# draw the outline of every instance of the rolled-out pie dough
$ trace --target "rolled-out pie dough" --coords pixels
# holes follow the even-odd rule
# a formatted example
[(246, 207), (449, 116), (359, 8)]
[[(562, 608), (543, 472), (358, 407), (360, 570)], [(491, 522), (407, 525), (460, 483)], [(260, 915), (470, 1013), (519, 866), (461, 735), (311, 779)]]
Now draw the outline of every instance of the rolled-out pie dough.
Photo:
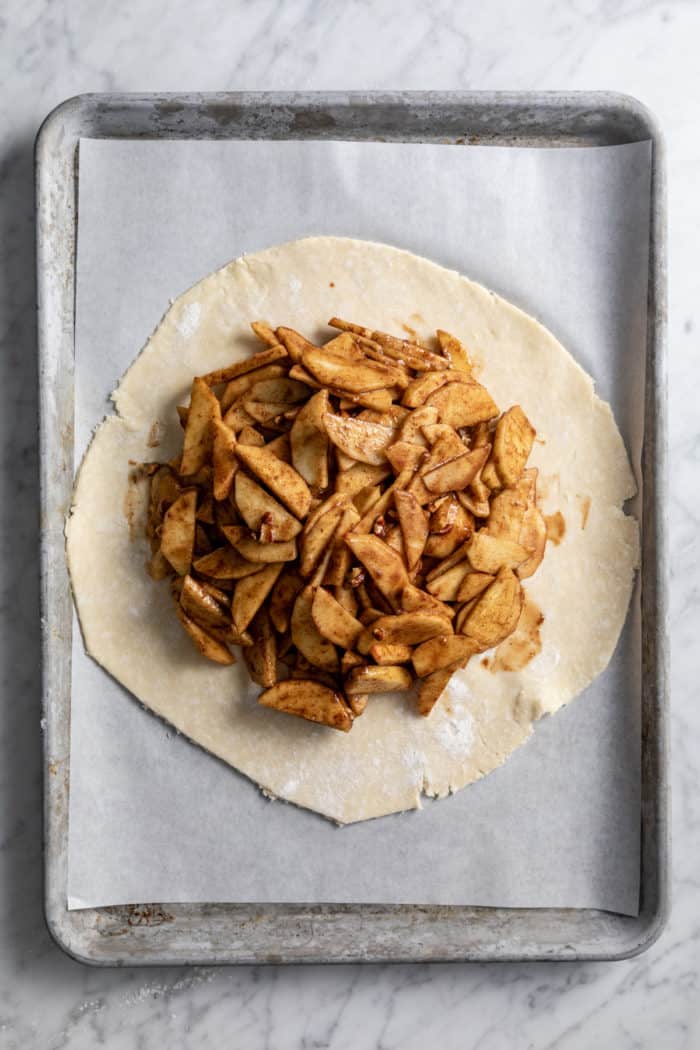
[[(592, 380), (552, 335), (535, 320), (486, 289), (423, 258), (380, 244), (333, 237), (316, 237), (285, 244), (233, 262), (199, 282), (173, 304), (113, 395), (117, 411), (99, 426), (80, 469), (66, 533), (69, 568), (87, 652), (150, 709), (273, 794), (345, 824), (419, 806), (421, 794), (444, 797), (495, 769), (532, 734), (533, 723), (578, 695), (608, 664), (624, 623), (638, 558), (638, 526), (621, 508), (636, 489), (624, 445), (608, 405), (595, 396)], [(221, 367), (259, 348), (248, 326), (254, 318), (290, 326), (319, 341), (331, 337), (324, 321), (334, 314), (403, 336), (405, 324), (427, 340), (438, 326), (455, 334), (470, 349), (484, 383), (502, 410), (519, 402), (538, 432), (530, 463), (540, 471), (540, 503), (545, 514), (560, 510), (567, 526), (560, 545), (548, 544), (543, 564), (524, 587), (544, 614), (541, 651), (522, 671), (493, 673), (477, 658), (455, 676), (428, 720), (417, 716), (412, 695), (374, 696), (348, 735), (261, 707), (242, 661), (225, 669), (203, 660), (174, 616), (168, 581), (156, 584), (146, 575), (145, 488), (139, 500), (128, 480), (129, 461), (166, 460), (181, 451), (182, 435), (174, 407), (187, 399), (193, 376)]]

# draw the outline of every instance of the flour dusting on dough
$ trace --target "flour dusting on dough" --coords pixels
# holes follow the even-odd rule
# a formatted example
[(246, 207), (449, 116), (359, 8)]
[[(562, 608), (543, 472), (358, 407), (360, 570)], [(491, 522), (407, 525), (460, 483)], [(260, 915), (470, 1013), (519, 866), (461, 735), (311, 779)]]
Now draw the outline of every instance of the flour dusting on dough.
[(411, 776), (416, 787), (422, 789), (426, 764), (426, 757), (424, 753), (414, 747), (409, 747), (403, 750), (401, 757), (403, 764)]
[(187, 340), (193, 336), (199, 327), (201, 315), (201, 304), (198, 302), (193, 302), (185, 305), (178, 319), (175, 323), (178, 331), (183, 338)]
[(545, 678), (553, 672), (559, 663), (560, 659), (560, 652), (550, 643), (546, 643), (538, 654), (530, 661), (529, 668), (531, 674), (537, 678)]
[(469, 685), (464, 675), (458, 672), (453, 675), (446, 688), (444, 696), (450, 701), (452, 701), (453, 706), (461, 708), (474, 699)]
[(463, 709), (454, 710), (454, 715), (443, 721), (436, 730), (436, 736), (441, 745), (449, 752), (456, 755), (463, 756), (469, 754), (474, 744), (475, 734), (473, 717), (469, 712)]

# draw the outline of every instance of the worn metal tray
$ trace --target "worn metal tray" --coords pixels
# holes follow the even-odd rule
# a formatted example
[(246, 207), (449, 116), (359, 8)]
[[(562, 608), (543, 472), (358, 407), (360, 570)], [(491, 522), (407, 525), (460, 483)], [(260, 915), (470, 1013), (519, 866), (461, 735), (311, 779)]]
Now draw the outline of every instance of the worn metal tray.
[[(64, 102), (45, 120), (36, 143), (41, 471), (45, 850), (45, 905), (47, 922), (56, 942), (76, 959), (96, 964), (130, 964), (561, 959), (614, 959), (632, 956), (648, 947), (662, 930), (667, 910), (668, 823), (666, 679), (667, 670), (664, 496), (665, 478), (665, 346), (666, 306), (664, 149), (652, 118), (634, 98), (608, 93), (410, 93), (236, 93), (193, 95), (86, 95)], [(589, 147), (652, 139), (653, 161), (643, 472), (642, 630), (643, 634), (641, 861), (641, 911), (636, 919), (595, 910), (473, 908), (464, 906), (159, 904), (67, 911), (67, 844), (70, 747), (71, 597), (64, 556), (63, 528), (73, 482), (74, 273), (77, 209), (77, 145), (82, 137), (224, 139), (228, 138), (373, 139), (430, 142)]]

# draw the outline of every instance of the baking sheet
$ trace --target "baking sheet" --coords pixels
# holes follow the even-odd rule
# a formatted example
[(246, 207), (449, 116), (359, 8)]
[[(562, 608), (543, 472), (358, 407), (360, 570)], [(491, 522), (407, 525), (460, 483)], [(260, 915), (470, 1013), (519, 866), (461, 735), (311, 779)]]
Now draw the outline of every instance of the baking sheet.
[[(82, 141), (80, 151), (76, 358), (76, 464), (108, 406), (108, 395), (173, 296), (233, 256), (308, 233), (335, 233), (382, 240), (421, 253), (487, 284), (543, 320), (596, 378), (601, 394), (611, 401), (637, 469), (641, 440), (648, 239), (650, 144), (592, 149), (539, 150), (367, 143), (255, 142), (198, 143)], [(446, 801), (426, 804), (422, 811), (339, 829), (311, 813), (264, 799), (252, 784), (185, 741), (142, 709), (86, 656), (74, 625), (68, 906), (85, 907), (141, 900), (435, 903), (527, 907), (595, 907), (636, 915), (639, 877), (639, 621), (637, 600), (610, 669), (572, 706), (537, 727), (534, 739), (491, 776)]]

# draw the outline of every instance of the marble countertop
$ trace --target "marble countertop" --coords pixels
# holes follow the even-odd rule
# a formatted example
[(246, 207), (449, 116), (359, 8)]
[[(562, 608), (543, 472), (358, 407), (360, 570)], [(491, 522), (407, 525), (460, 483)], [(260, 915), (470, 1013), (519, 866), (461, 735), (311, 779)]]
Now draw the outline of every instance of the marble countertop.
[[(0, 1047), (33, 1050), (105, 1045), (111, 1048), (280, 1047), (389, 1049), (433, 1046), (479, 1050), (604, 1047), (679, 1050), (700, 1045), (698, 858), (700, 847), (699, 769), (695, 653), (700, 625), (700, 517), (697, 337), (697, 233), (699, 224), (697, 102), (700, 95), (700, 5), (694, 0), (585, 0), (473, 3), (456, 0), (321, 3), (317, 0), (202, 1), (194, 5), (178, 0), (109, 0), (102, 4), (6, 0), (0, 16), (0, 231), (2, 238), (0, 293), (3, 464), (2, 713), (0, 740)], [(239, 89), (428, 88), (441, 89), (612, 89), (634, 94), (651, 107), (665, 132), (669, 167), (670, 275), (670, 498), (674, 833), (673, 911), (667, 930), (646, 955), (621, 963), (118, 970), (94, 970), (75, 963), (56, 949), (43, 924), (42, 892), (37, 545), (37, 498), (32, 145), (41, 118), (63, 98), (86, 91), (202, 91)]]

